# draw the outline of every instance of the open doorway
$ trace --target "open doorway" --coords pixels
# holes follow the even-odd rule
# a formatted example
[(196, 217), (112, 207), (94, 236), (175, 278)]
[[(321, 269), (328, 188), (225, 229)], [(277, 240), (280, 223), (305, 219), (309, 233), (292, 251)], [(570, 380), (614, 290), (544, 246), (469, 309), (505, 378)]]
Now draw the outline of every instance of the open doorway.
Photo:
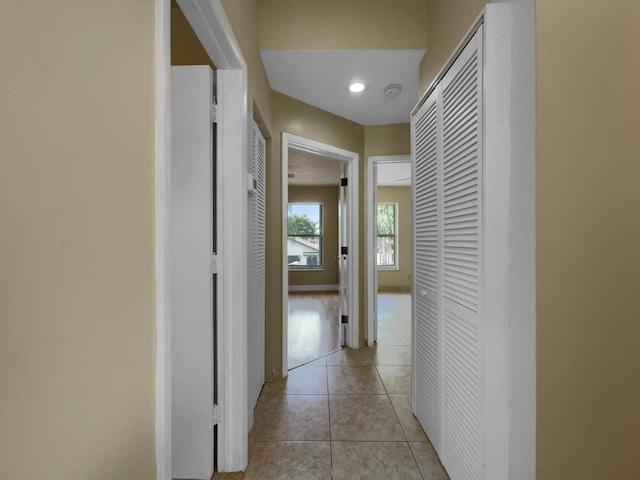
[(340, 348), (339, 321), (339, 295), (340, 273), (338, 258), (339, 238), (338, 208), (340, 191), (340, 181), (343, 176), (343, 163), (323, 156), (289, 148), (288, 180), (287, 241), (288, 287), (288, 365), (289, 369), (308, 363)]
[(283, 183), (283, 265), (283, 377), (289, 369), (307, 363), (345, 345), (358, 348), (357, 299), (357, 251), (358, 242), (357, 225), (357, 193), (358, 154), (290, 134), (284, 132), (282, 141)]
[(412, 208), (411, 164), (409, 155), (373, 156), (368, 159), (368, 236), (369, 254), (367, 260), (368, 290), (368, 317), (367, 322), (369, 346), (378, 345), (411, 345), (411, 288), (413, 271)]

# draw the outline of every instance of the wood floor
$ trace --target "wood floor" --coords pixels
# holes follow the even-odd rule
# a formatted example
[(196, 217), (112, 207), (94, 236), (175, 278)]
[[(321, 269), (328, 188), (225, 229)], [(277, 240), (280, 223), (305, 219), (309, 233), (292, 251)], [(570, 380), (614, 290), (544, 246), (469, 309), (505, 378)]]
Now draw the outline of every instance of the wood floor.
[(338, 332), (339, 324), (338, 318), (339, 312), (339, 296), (337, 292), (326, 292), (322, 293), (289, 293), (288, 334), (288, 365), (291, 369), (319, 358), (340, 348)]
[[(289, 293), (288, 336), (288, 365), (290, 369), (300, 366), (335, 351), (340, 348), (338, 332), (339, 324), (339, 293), (325, 292), (323, 293)], [(377, 345), (398, 345), (411, 346), (411, 295), (407, 293), (378, 293), (378, 326)]]

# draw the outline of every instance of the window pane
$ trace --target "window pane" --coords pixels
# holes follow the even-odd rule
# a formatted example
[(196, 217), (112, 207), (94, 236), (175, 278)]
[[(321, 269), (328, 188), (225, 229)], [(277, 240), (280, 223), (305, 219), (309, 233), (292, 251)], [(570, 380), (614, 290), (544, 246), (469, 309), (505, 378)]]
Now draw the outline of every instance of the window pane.
[(395, 266), (395, 237), (377, 237), (377, 266)]
[(376, 206), (376, 218), (377, 240), (376, 251), (377, 265), (380, 267), (386, 267), (395, 268), (397, 265), (397, 259), (395, 250), (396, 236), (396, 203), (378, 203)]
[(320, 235), (321, 221), (321, 204), (289, 204), (288, 209), (288, 235)]
[(377, 235), (394, 235), (395, 231), (395, 204), (387, 203), (377, 203), (377, 213), (376, 217), (377, 225)]
[(288, 209), (288, 245), (287, 249), (288, 265), (292, 268), (318, 268), (323, 266), (322, 255), (322, 204), (289, 204)]
[(294, 267), (321, 267), (322, 265), (321, 250), (321, 237), (317, 236), (313, 237), (289, 236), (288, 239), (288, 249), (287, 253), (288, 259), (288, 265)]

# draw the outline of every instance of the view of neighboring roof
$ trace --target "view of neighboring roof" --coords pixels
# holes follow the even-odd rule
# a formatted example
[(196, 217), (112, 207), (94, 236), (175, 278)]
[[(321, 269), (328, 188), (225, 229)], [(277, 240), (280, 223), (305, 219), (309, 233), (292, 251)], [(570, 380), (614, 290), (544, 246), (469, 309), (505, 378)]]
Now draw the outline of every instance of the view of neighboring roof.
[(294, 241), (314, 250), (315, 251), (319, 251), (319, 241), (317, 240), (310, 240), (306, 238), (297, 236), (295, 237), (289, 237), (289, 240)]

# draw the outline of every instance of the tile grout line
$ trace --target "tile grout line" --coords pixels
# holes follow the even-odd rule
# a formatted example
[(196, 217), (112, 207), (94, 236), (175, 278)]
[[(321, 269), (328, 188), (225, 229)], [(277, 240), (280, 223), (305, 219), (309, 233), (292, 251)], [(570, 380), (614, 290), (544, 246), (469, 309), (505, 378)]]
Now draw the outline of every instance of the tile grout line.
[(412, 457), (421, 476), (423, 480), (426, 480), (416, 457), (413, 449), (406, 433), (405, 428), (400, 420), (397, 410), (390, 398), (388, 393), (387, 395), (388, 397), (395, 415), (405, 436), (406, 442)]
[(325, 359), (325, 371), (327, 394), (328, 420), (329, 434), (329, 456), (330, 472), (332, 480), (333, 480), (334, 476), (333, 469), (333, 443), (332, 436), (331, 413), (330, 398), (329, 379), (329, 375), (328, 366)]
[(426, 480), (419, 463), (415, 455), (415, 453), (412, 447), (410, 442), (407, 442), (409, 449), (420, 474), (423, 479), (424, 480)]
[(378, 376), (379, 376), (385, 390), (388, 400), (392, 407), (394, 413), (402, 431), (405, 438), (405, 441), (417, 468), (420, 475), (423, 480), (425, 480), (425, 478), (409, 441), (406, 433), (405, 428), (400, 420), (398, 413), (395, 406), (391, 400), (387, 387), (382, 378), (378, 370), (379, 365), (375, 366)]

